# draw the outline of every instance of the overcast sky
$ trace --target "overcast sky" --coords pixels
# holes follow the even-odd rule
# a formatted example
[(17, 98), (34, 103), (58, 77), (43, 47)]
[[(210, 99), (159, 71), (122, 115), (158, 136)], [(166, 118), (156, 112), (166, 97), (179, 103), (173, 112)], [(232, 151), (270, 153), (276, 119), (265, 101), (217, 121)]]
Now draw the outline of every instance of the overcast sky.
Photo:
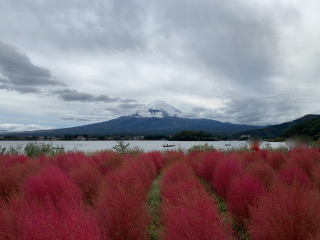
[(281, 123), (309, 114), (320, 114), (320, 0), (234, 0), (230, 1), (210, 0), (15, 0), (1, 0), (0, 8), (0, 130), (23, 130), (68, 127), (104, 121), (133, 113), (155, 100), (162, 100), (182, 111), (184, 117), (207, 118), (235, 123), (261, 125)]

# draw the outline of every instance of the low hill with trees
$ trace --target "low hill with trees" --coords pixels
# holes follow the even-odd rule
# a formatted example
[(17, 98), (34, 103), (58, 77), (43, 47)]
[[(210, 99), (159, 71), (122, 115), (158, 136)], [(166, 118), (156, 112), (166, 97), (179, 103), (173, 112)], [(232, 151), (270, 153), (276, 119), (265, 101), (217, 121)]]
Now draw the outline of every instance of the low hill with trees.
[(288, 138), (286, 137), (297, 136), (307, 136), (313, 138), (313, 140), (317, 140), (320, 139), (320, 118), (316, 118), (318, 119), (313, 119), (302, 122), (295, 125), (284, 131), (281, 135), (281, 137)]
[(182, 131), (173, 135), (170, 139), (170, 140), (179, 141), (216, 141), (220, 139), (216, 138), (211, 134), (201, 131)]
[(266, 139), (278, 138), (281, 137), (284, 132), (294, 126), (298, 124), (302, 123), (306, 121), (320, 119), (320, 115), (312, 114), (308, 114), (310, 115), (305, 115), (305, 116), (290, 122), (287, 122), (275, 125), (271, 125), (267, 127), (263, 128), (240, 132), (240, 133), (236, 135), (246, 135), (257, 136)]

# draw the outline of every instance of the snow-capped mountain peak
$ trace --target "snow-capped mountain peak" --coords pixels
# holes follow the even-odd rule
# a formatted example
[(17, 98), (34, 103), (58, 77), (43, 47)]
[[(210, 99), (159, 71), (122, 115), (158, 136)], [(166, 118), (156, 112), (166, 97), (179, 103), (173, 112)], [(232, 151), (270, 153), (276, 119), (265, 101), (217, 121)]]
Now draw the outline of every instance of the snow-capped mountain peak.
[(147, 105), (146, 109), (145, 109), (138, 111), (137, 112), (134, 116), (141, 117), (158, 117), (160, 118), (170, 116), (177, 116), (181, 114), (182, 112), (171, 105), (161, 100), (157, 100)]

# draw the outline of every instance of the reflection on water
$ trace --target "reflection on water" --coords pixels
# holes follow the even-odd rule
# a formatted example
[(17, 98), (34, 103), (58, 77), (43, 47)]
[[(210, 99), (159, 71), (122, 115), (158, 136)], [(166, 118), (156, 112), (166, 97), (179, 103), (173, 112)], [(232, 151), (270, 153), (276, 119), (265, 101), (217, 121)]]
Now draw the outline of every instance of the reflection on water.
[[(125, 141), (125, 143), (130, 143), (129, 148), (138, 147), (145, 151), (162, 150), (168, 150), (187, 149), (195, 145), (202, 145), (207, 144), (217, 149), (223, 149), (238, 148), (243, 147), (247, 145), (247, 141), (213, 141), (209, 142), (203, 141), (147, 141)], [(63, 146), (66, 151), (73, 151), (77, 150), (82, 151), (93, 151), (111, 149), (116, 145), (117, 145), (117, 141), (38, 141), (39, 144), (43, 143), (48, 144), (52, 144), (53, 147), (59, 147)], [(11, 146), (16, 147), (21, 146), (22, 151), (27, 143), (33, 142), (35, 141), (0, 141), (0, 146), (7, 148)], [(281, 142), (263, 142), (261, 148), (265, 148), (269, 147), (276, 148), (281, 146), (285, 146), (285, 144)], [(174, 144), (174, 147), (163, 147), (163, 145), (168, 145)]]

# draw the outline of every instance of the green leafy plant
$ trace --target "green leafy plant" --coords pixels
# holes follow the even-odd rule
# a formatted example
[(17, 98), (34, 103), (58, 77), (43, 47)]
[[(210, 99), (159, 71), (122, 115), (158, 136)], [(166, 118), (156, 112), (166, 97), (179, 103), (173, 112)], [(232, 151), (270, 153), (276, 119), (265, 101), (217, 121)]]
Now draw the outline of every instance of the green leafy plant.
[(127, 151), (129, 144), (130, 143), (124, 143), (124, 141), (117, 141), (117, 145), (116, 145), (112, 148), (116, 150), (115, 151), (121, 154), (125, 154)]
[(17, 145), (19, 146), (10, 146), (8, 149), (5, 153), (11, 155), (16, 155), (20, 153), (21, 153), (21, 151), (22, 145)]
[(187, 152), (188, 154), (194, 151), (200, 151), (205, 152), (212, 151), (216, 150), (213, 146), (208, 144), (209, 143), (206, 143), (202, 145), (201, 144), (197, 145), (195, 145), (187, 149)]
[(53, 144), (39, 144), (35, 142), (30, 142), (32, 143), (28, 143), (24, 149), (24, 153), (29, 157), (36, 157), (40, 155), (48, 155), (61, 154), (65, 152), (63, 147), (57, 147), (55, 148), (51, 145)]
[(0, 144), (0, 155), (1, 155), (5, 154), (6, 148), (1, 146)]

